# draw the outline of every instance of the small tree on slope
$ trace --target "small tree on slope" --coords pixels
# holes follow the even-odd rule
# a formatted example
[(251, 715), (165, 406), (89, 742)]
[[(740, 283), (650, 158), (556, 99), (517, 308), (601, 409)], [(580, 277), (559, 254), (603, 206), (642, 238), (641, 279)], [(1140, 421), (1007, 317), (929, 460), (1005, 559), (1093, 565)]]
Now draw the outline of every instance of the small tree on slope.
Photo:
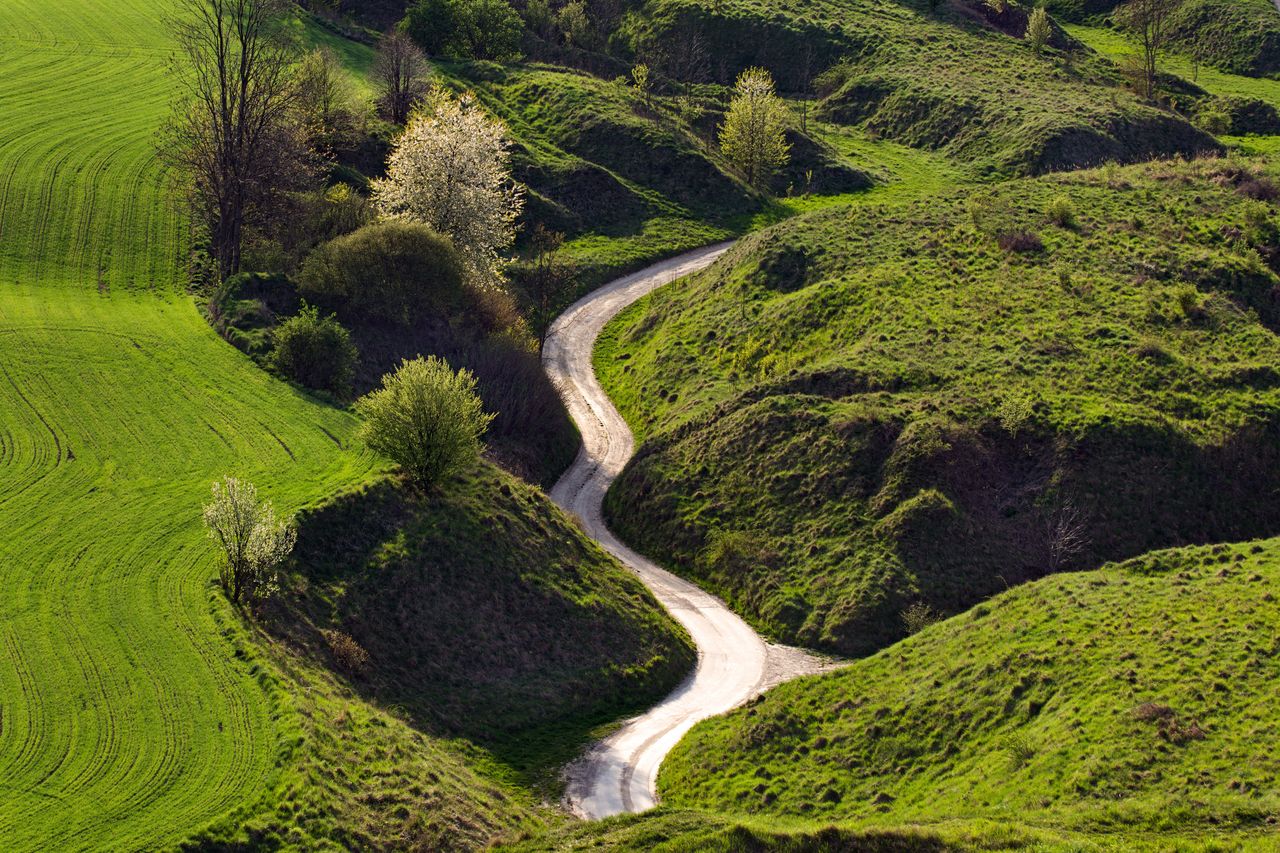
[(438, 89), (432, 92), (413, 116), (389, 155), (387, 179), (373, 181), (373, 202), (384, 217), (419, 222), (450, 238), (463, 258), (468, 275), (477, 283), (494, 283), (500, 278), (500, 255), (514, 243), (516, 222), (523, 205), (523, 191), (512, 181), (509, 163), (509, 143), (504, 125), (486, 114), (469, 92), (457, 100)]
[(473, 465), (479, 456), (482, 436), (495, 415), (485, 413), (476, 391), (477, 381), (473, 374), (465, 369), (454, 372), (443, 359), (431, 357), (403, 361), (396, 373), (383, 377), (383, 387), (356, 401), (355, 410), (364, 420), (360, 435), (370, 448), (398, 463), (420, 487), (429, 487), (446, 475)]
[(209, 534), (222, 548), (224, 561), (219, 573), (220, 582), (233, 603), (252, 602), (272, 594), (277, 588), (277, 569), (292, 550), (296, 540), (296, 529), (290, 520), (277, 522), (270, 502), (258, 503), (256, 489), (253, 484), (226, 476), (221, 482), (215, 482), (212, 487), (212, 502), (204, 507), (203, 516)]
[(736, 81), (734, 97), (720, 131), (720, 140), (723, 153), (742, 173), (749, 184), (759, 189), (766, 189), (771, 178), (789, 159), (789, 146), (785, 140), (786, 106), (775, 93), (773, 80), (768, 71), (762, 68), (750, 68), (743, 72)]

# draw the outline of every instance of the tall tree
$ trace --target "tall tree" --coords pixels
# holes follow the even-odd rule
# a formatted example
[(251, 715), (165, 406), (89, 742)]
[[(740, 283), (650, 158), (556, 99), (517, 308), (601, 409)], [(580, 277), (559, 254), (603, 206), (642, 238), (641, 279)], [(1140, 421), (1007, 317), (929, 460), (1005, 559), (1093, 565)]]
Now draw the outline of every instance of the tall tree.
[(308, 175), (305, 139), (294, 114), (297, 92), (291, 73), (295, 53), (282, 25), (287, 6), (284, 0), (181, 0), (170, 24), (181, 50), (173, 68), (180, 85), (180, 96), (162, 135), (161, 156), (188, 178), (196, 213), (205, 225), (220, 278), (239, 272), (246, 227), (267, 218), (270, 207)]
[(721, 150), (742, 173), (749, 184), (760, 189), (766, 189), (771, 178), (788, 161), (790, 146), (785, 140), (786, 107), (775, 92), (773, 79), (767, 70), (758, 67), (747, 69), (739, 75), (735, 85), (735, 93), (720, 132)]
[(495, 283), (500, 277), (500, 256), (514, 241), (516, 221), (523, 206), (523, 191), (512, 181), (509, 160), (510, 145), (504, 125), (484, 112), (469, 92), (457, 100), (439, 88), (430, 93), (395, 144), (388, 160), (387, 178), (373, 182), (373, 202), (384, 217), (420, 222), (451, 239), (463, 258), (468, 276), (477, 283)]
[(1158, 75), (1157, 65), (1160, 51), (1165, 47), (1169, 34), (1169, 20), (1181, 4), (1183, 0), (1130, 0), (1117, 11), (1121, 23), (1134, 32), (1138, 40), (1141, 53), (1139, 58), (1138, 83), (1140, 94), (1150, 99), (1155, 94)]
[(405, 124), (413, 106), (427, 91), (427, 65), (425, 57), (409, 36), (395, 29), (382, 37), (374, 63), (374, 75), (379, 91), (379, 104), (388, 118), (398, 124)]

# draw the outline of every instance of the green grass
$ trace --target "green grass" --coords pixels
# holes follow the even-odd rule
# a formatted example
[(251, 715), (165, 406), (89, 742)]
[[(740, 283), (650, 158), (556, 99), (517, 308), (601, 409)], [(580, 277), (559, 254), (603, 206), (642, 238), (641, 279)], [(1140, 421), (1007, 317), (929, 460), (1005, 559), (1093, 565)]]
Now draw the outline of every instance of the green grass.
[(1109, 160), (1136, 161), (1212, 148), (1214, 143), (1179, 117), (1142, 104), (1127, 90), (1110, 64), (1086, 53), (1068, 60), (1056, 47), (1037, 57), (1020, 38), (1026, 13), (1024, 6), (996, 19), (976, 0), (947, 5), (931, 13), (925, 3), (871, 2), (852, 4), (828, 0), (734, 0), (710, 5), (692, 0), (650, 0), (629, 20), (617, 40), (638, 50), (682, 31), (696, 31), (705, 39), (717, 82), (728, 84), (739, 69), (752, 65), (768, 66), (787, 93), (801, 89), (799, 57), (812, 53), (815, 70), (846, 63), (836, 91), (819, 104), (818, 115), (918, 148), (942, 151), (973, 177), (1006, 176), (1096, 165)]
[[(1197, 69), (1185, 55), (1172, 53), (1162, 55), (1160, 66), (1162, 71), (1174, 74), (1197, 85), (1213, 95), (1227, 97), (1256, 98), (1280, 109), (1280, 79), (1243, 76), (1202, 64)], [(1080, 25), (1067, 25), (1068, 32), (1092, 49), (1105, 57), (1117, 61), (1134, 54), (1135, 45), (1123, 32), (1103, 27)]]
[[(1169, 42), (1179, 51), (1188, 56), (1198, 56), (1204, 64), (1215, 66), (1223, 71), (1257, 77), (1275, 76), (1280, 70), (1280, 17), (1272, 0), (1186, 0), (1170, 15), (1166, 26)], [(1113, 11), (1121, 4), (1115, 0), (1051, 0), (1048, 6), (1052, 14), (1068, 24), (1087, 24), (1110, 23), (1114, 20)], [(1076, 35), (1074, 26), (1068, 26), (1071, 32)]]
[[(387, 466), (353, 443), (355, 419), (264, 374), (246, 357), (221, 341), (180, 287), (187, 235), (152, 146), (171, 92), (165, 66), (170, 49), (159, 19), (167, 6), (115, 0), (107, 6), (85, 0), (54, 5), (17, 0), (0, 8), (0, 835), (7, 850), (170, 848), (194, 838), (196, 847), (462, 849), (483, 846), (494, 835), (542, 826), (550, 814), (496, 754), (451, 735), (425, 734), (411, 716), (388, 713), (298, 650), (247, 627), (214, 584), (215, 551), (199, 522), (211, 481), (228, 472), (254, 481), (285, 513), (376, 479)], [(652, 601), (596, 550), (574, 606), (597, 616), (597, 625), (625, 611), (653, 629)], [(520, 505), (491, 522), (556, 528), (540, 554), (562, 573), (572, 573), (588, 545), (530, 489), (519, 487)], [(645, 674), (618, 659), (617, 681), (637, 685)], [(577, 720), (558, 743), (579, 742), (591, 720)], [(354, 72), (369, 52), (353, 47), (343, 53)], [(670, 621), (645, 641), (675, 640)], [(523, 581), (536, 589), (536, 562)], [(523, 614), (545, 634), (539, 613)], [(472, 537), (498, 548), (493, 533)]]
[[(1069, 174), (908, 201), (850, 206), (807, 215), (748, 238), (713, 269), (643, 300), (606, 327), (596, 353), (596, 372), (644, 444), (608, 497), (607, 510), (621, 535), (719, 592), (755, 623), (776, 636), (860, 655), (903, 636), (902, 612), (919, 600), (953, 613), (1012, 584), (1063, 566), (1081, 568), (1178, 542), (1242, 539), (1273, 532), (1280, 519), (1247, 496), (1274, 487), (1280, 408), (1274, 365), (1280, 361), (1274, 296), (1280, 279), (1258, 256), (1276, 242), (1274, 207), (1243, 197), (1241, 164), (1206, 161)], [(1066, 513), (1086, 538), (1067, 558), (1054, 554), (1052, 529)], [(1000, 248), (1000, 238), (1024, 229), (1039, 236), (1043, 251), (1021, 253)], [(1075, 222), (1058, 226), (1048, 212), (1058, 197), (1069, 198)]]
[(151, 139), (165, 117), (171, 86), (163, 67), (170, 50), (159, 18), (168, 5), (129, 0), (114, 2), (110, 13), (76, 1), (52, 7), (36, 0), (13, 0), (0, 9), (0, 100), (7, 106), (0, 130), (0, 284), (87, 286), (119, 290), (169, 287), (176, 281), (184, 237), (176, 205), (168, 199)]
[(694, 664), (693, 649), (639, 581), (589, 541), (538, 490), (487, 464), (422, 498), (388, 480), (335, 498), (305, 514), (295, 555), (297, 577), (290, 586), (293, 607), (272, 621), (280, 635), (293, 637), (322, 661), (329, 658), (317, 631), (335, 628), (349, 633), (369, 652), (369, 664), (352, 681), (361, 691), (410, 715), (423, 730), (467, 739), (488, 749), (523, 783), (556, 788), (558, 767), (574, 757), (596, 727), (651, 705), (676, 686)]
[(1178, 833), (1131, 836), (1046, 828), (1013, 821), (945, 819), (902, 823), (789, 818), (780, 816), (663, 807), (644, 813), (558, 827), (548, 831), (524, 833), (497, 849), (519, 853), (566, 853), (583, 850), (638, 851), (661, 853), (825, 853), (832, 851), (857, 851), (861, 853), (941, 853), (945, 851), (1032, 851), (1040, 853), (1214, 853), (1274, 850), (1273, 840), (1267, 832), (1203, 832), (1192, 838)]
[(277, 781), (290, 720), (282, 713), (273, 676), (236, 656), (234, 619), (210, 587), (214, 556), (198, 517), (211, 480), (228, 472), (256, 481), (285, 511), (368, 474), (375, 460), (348, 447), (354, 420), (340, 412), (316, 405), (263, 374), (215, 336), (186, 299), (153, 294), (100, 296), (90, 287), (5, 285), (0, 292), (4, 320), (0, 325), (0, 515), (2, 519), (0, 632), (8, 663), (0, 672), (1, 833), (12, 847), (128, 847), (175, 842), (206, 821), (264, 799)]
[(1277, 740), (1276, 595), (1280, 593), (1280, 541), (1161, 551), (1098, 571), (1057, 576), (1011, 591), (837, 673), (785, 684), (749, 706), (700, 725), (672, 752), (659, 779), (664, 801), (672, 808), (690, 807), (819, 821), (854, 820), (862, 826), (981, 819), (1130, 839), (1125, 844), (1232, 842), (1233, 831), (1265, 850), (1280, 808), (1275, 745)]

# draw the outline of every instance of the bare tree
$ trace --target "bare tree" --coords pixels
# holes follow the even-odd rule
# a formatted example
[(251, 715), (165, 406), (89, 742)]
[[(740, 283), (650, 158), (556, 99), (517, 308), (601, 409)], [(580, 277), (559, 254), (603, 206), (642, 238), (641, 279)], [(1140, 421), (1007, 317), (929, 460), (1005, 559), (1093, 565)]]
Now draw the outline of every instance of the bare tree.
[(1136, 34), (1141, 52), (1139, 63), (1137, 83), (1142, 97), (1151, 98), (1155, 94), (1158, 72), (1157, 64), (1160, 51), (1165, 47), (1169, 34), (1169, 20), (1181, 4), (1183, 0), (1130, 0), (1117, 11), (1121, 22)]
[(532, 304), (534, 325), (539, 336), (539, 351), (543, 347), (560, 300), (573, 282), (574, 271), (571, 265), (563, 260), (560, 253), (564, 240), (563, 233), (550, 230), (538, 222), (531, 235), (532, 262), (526, 278), (526, 287)]
[(1072, 558), (1080, 554), (1090, 545), (1087, 520), (1072, 502), (1066, 500), (1056, 510), (1045, 517), (1044, 526), (1045, 540), (1050, 573), (1060, 571)]
[(396, 124), (404, 124), (415, 102), (427, 92), (427, 63), (424, 55), (406, 34), (399, 31), (391, 31), (382, 37), (374, 64), (374, 74), (380, 93), (379, 103), (386, 115)]
[(664, 55), (666, 60), (664, 66), (669, 77), (684, 84), (687, 93), (690, 84), (705, 82), (710, 74), (705, 43), (700, 30), (696, 24), (685, 24), (671, 37), (669, 46)]
[(180, 82), (180, 94), (171, 117), (162, 134), (161, 156), (188, 179), (196, 212), (206, 226), (219, 277), (224, 278), (239, 271), (246, 226), (265, 218), (273, 204), (306, 173), (306, 145), (292, 111), (297, 97), (290, 70), (296, 56), (282, 26), (286, 5), (285, 0), (179, 0), (177, 13), (170, 23), (181, 51), (174, 61), (174, 74)]
[(807, 133), (807, 122), (809, 111), (809, 104), (812, 97), (812, 80), (814, 57), (814, 50), (811, 42), (806, 42), (800, 73), (800, 80), (801, 88), (800, 92), (801, 108), (801, 133)]

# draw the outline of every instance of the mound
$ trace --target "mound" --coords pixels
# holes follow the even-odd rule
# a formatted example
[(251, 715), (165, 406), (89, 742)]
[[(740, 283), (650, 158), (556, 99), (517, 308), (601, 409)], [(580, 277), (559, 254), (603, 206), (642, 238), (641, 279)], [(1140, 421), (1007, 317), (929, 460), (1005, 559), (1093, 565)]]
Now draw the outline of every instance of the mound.
[(1280, 813), (1274, 745), (1280, 735), (1274, 657), (1280, 587), (1280, 542), (1191, 548), (1158, 553), (1093, 572), (1055, 577), (1012, 591), (834, 675), (783, 685), (747, 709), (699, 725), (672, 754), (659, 780), (667, 803), (824, 820), (874, 817), (878, 821), (934, 820), (946, 817), (1013, 819), (1030, 825), (1107, 832), (1172, 832), (1185, 840), (1202, 831), (1265, 830)]
[[(321, 659), (346, 668), (355, 685), (384, 704), (405, 709), (426, 728), (536, 755), (555, 750), (529, 731), (533, 728), (611, 719), (649, 704), (673, 688), (693, 664), (693, 649), (641, 584), (591, 543), (536, 490), (486, 465), (424, 498), (389, 480), (336, 498), (308, 511), (301, 519), (292, 607), (274, 619), (278, 630)], [(368, 655), (357, 667), (324, 633), (347, 633)]]
[(606, 510), (620, 535), (726, 596), (737, 609), (780, 638), (865, 655), (904, 635), (903, 614), (917, 604), (952, 613), (1018, 582), (1180, 543), (1242, 540), (1280, 530), (1280, 506), (1254, 496), (1272, 493), (1280, 479), (1280, 338), (1280, 277), (1263, 262), (1278, 241), (1274, 207), (1246, 195), (1269, 195), (1270, 180), (1234, 164), (1212, 161), (1013, 182), (973, 195), (898, 206), (854, 207), (804, 218), (748, 239), (717, 266), (673, 292), (641, 302), (606, 329), (596, 360), (603, 383), (646, 442), (609, 494)]
[(1050, 50), (1038, 57), (1021, 41), (1027, 12), (1015, 7), (997, 15), (977, 0), (944, 5), (934, 14), (924, 7), (894, 3), (749, 3), (744, 0), (708, 5), (690, 0), (648, 0), (627, 22), (616, 40), (637, 54), (672, 48), (695, 35), (706, 45), (711, 77), (725, 84), (744, 66), (768, 66), (786, 90), (805, 92), (819, 73), (830, 93), (820, 106), (820, 115), (912, 146), (942, 150), (980, 175), (1026, 174), (1219, 150), (1216, 141), (1181, 118), (1143, 104), (1124, 89), (1113, 68), (1056, 28)]

